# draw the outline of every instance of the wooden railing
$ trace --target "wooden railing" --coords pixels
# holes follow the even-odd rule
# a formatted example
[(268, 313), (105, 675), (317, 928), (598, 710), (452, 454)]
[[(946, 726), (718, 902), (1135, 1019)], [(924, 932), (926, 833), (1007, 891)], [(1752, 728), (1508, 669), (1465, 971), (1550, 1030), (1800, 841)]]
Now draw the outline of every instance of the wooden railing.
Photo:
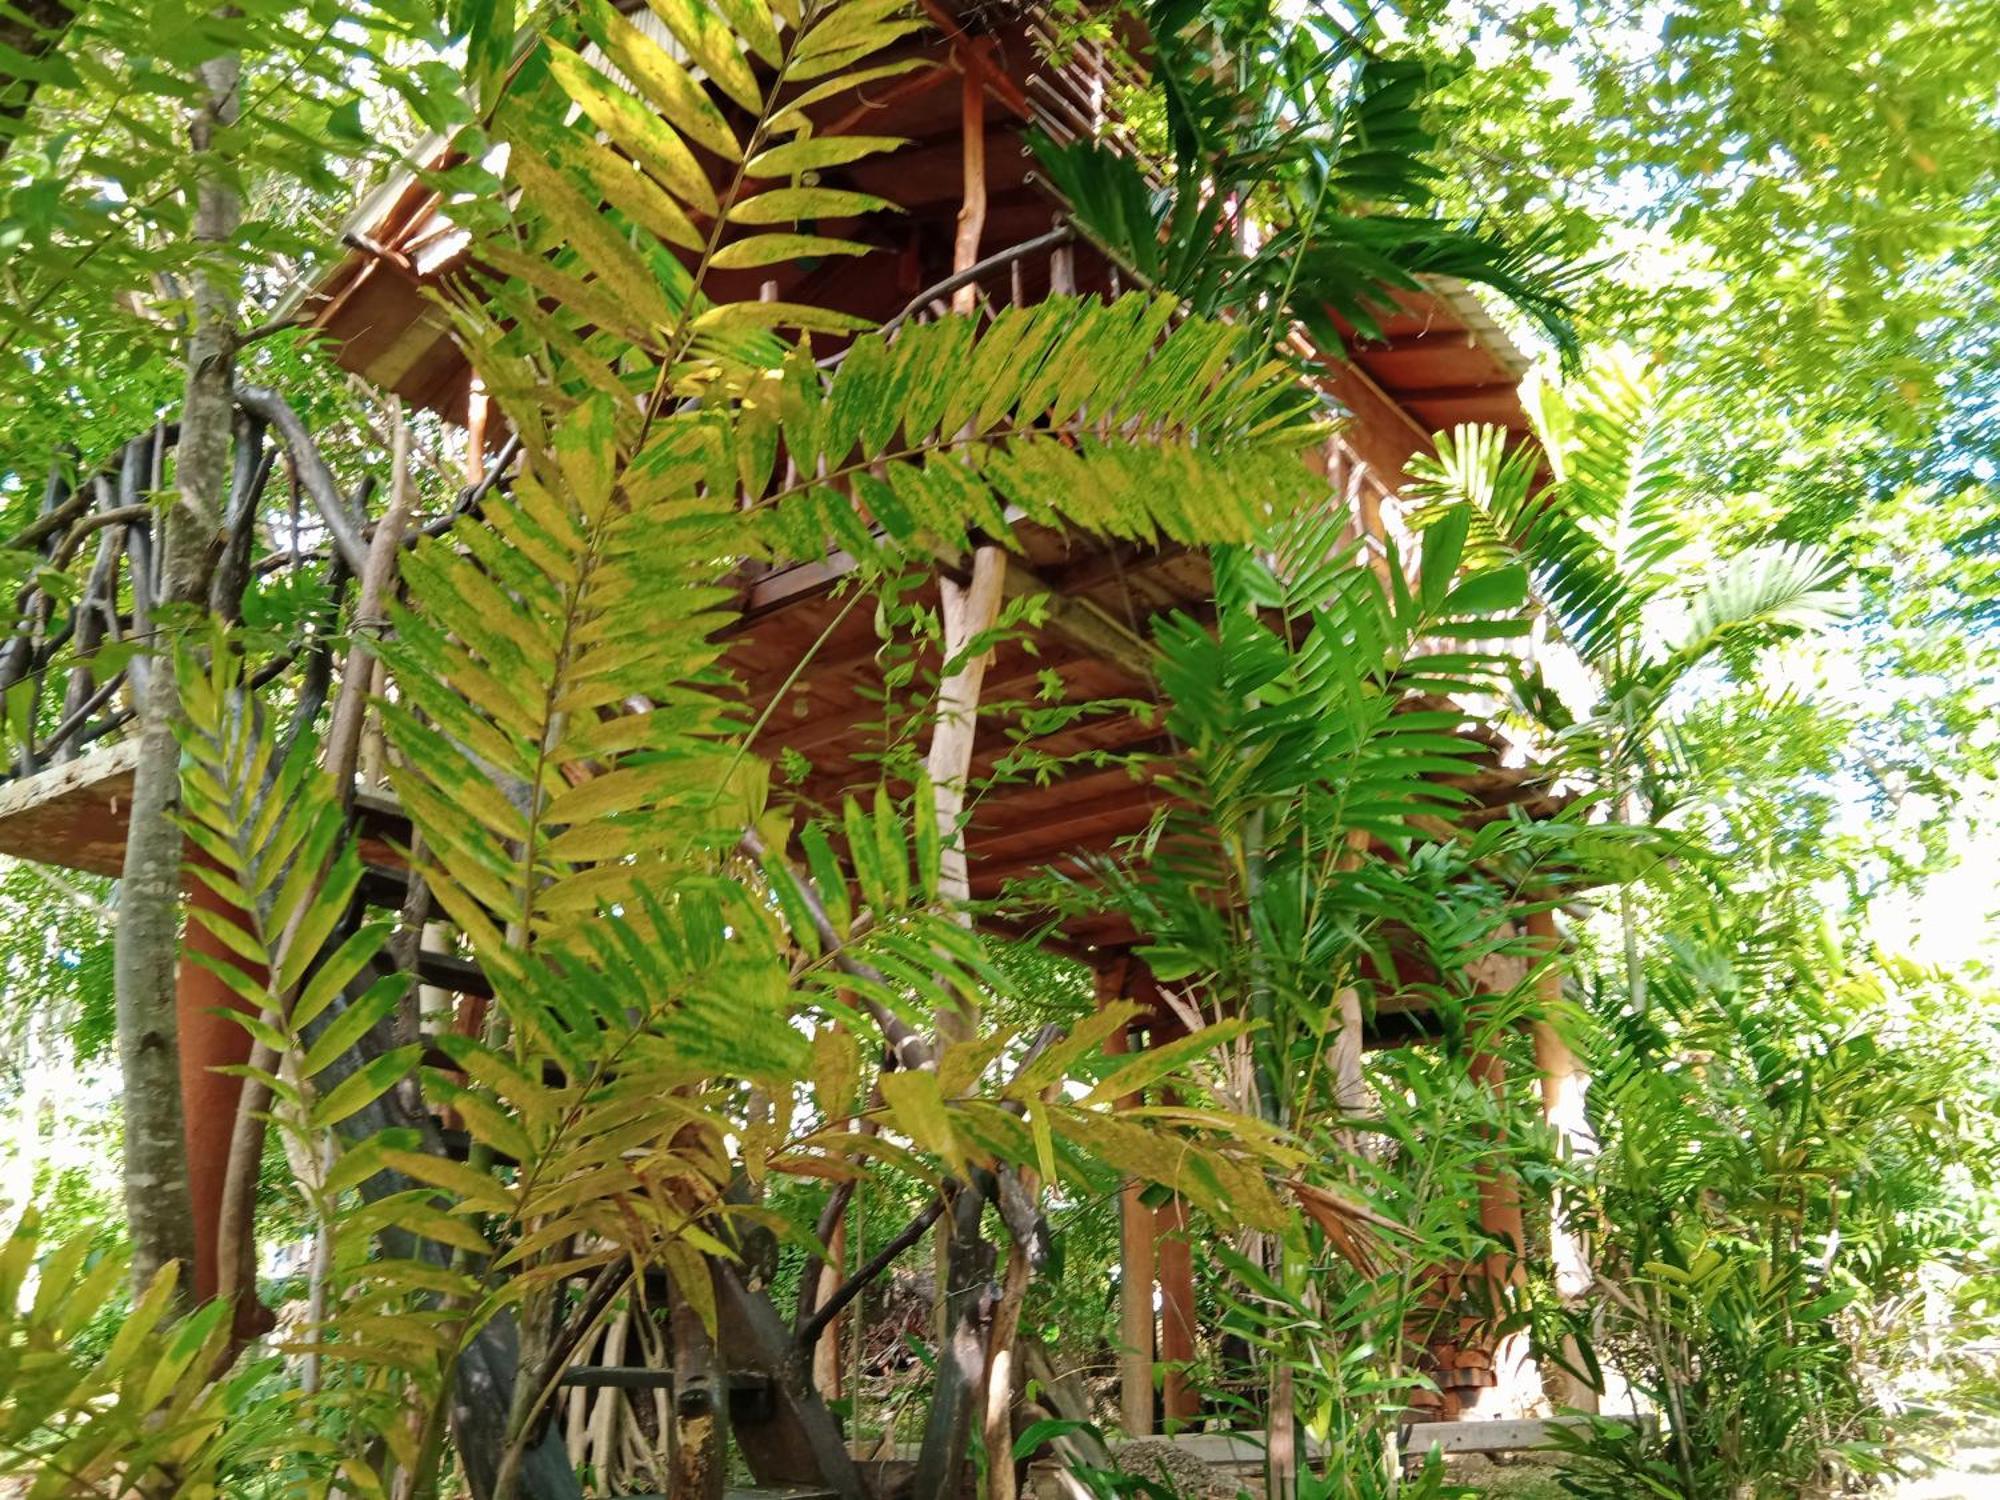
[[(149, 662), (166, 644), (176, 621), (161, 618), (164, 578), (159, 519), (174, 502), (172, 463), (178, 425), (164, 420), (91, 463), (71, 451), (58, 454), (50, 467), (36, 518), (0, 547), (22, 577), (0, 644), (0, 706), (4, 706), (5, 778), (25, 777), (118, 741), (136, 720)], [(377, 483), (372, 475), (344, 488), (289, 403), (269, 389), (238, 387), (232, 477), (220, 513), (207, 607), (215, 617), (241, 623), (246, 599), (278, 579), (317, 577), (319, 594), (310, 615), (285, 636), (246, 631), (255, 659), (246, 677), (254, 690), (281, 686), (273, 700), (289, 705), (294, 731), (316, 720), (336, 682), (341, 610), (373, 540), (367, 505)], [(444, 530), (503, 477), (512, 453), (502, 453), (445, 513), (412, 530), (410, 537)], [(290, 492), (286, 503), (265, 503), (274, 478)]]

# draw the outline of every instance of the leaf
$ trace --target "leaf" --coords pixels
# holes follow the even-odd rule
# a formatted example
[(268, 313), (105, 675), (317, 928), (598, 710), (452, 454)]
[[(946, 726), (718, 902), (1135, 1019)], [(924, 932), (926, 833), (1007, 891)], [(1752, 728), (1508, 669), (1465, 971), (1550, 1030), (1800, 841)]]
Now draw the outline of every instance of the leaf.
[(704, 90), (655, 41), (625, 20), (603, 0), (582, 0), (582, 12), (587, 29), (616, 67), (628, 77), (674, 128), (726, 161), (739, 161), (742, 155), (736, 136)]
[(788, 233), (757, 235), (737, 240), (718, 249), (711, 259), (711, 264), (720, 269), (742, 269), (831, 255), (863, 255), (871, 253), (875, 247), (819, 235)]
[(379, 980), (331, 1021), (307, 1049), (299, 1066), (301, 1077), (312, 1078), (343, 1056), (379, 1022), (391, 1014), (408, 988), (408, 980), (392, 975)]
[(762, 111), (763, 99), (755, 77), (728, 26), (713, 12), (697, 0), (647, 0), (647, 5), (722, 91), (752, 114)]
[(809, 220), (848, 218), (895, 208), (888, 200), (867, 193), (816, 187), (773, 189), (731, 204), (726, 216), (730, 222), (753, 225), (767, 225)]
[(1527, 596), (1527, 572), (1520, 565), (1509, 565), (1479, 573), (1458, 583), (1444, 599), (1440, 612), (1448, 616), (1493, 615), (1520, 609), (1525, 604)]
[(1106, 1076), (1079, 1102), (1085, 1106), (1116, 1101), (1127, 1095), (1138, 1094), (1148, 1087), (1176, 1074), (1191, 1060), (1208, 1055), (1246, 1032), (1250, 1026), (1243, 1020), (1231, 1020), (1207, 1025), (1191, 1034), (1163, 1044), (1150, 1046)]
[(511, 1194), (491, 1177), (467, 1164), (429, 1153), (387, 1149), (379, 1153), (382, 1165), (420, 1183), (443, 1189), (464, 1204), (485, 1211), (503, 1213), (509, 1210), (513, 1201)]
[(572, 51), (553, 40), (545, 40), (551, 74), (594, 124), (634, 158), (682, 202), (705, 214), (716, 213), (719, 205), (709, 179), (679, 135)]
[(867, 156), (893, 150), (907, 142), (901, 137), (844, 135), (835, 137), (809, 138), (769, 148), (749, 160), (744, 167), (747, 177), (768, 179), (794, 176), (801, 173), (847, 164)]
[(926, 1071), (896, 1071), (884, 1073), (877, 1082), (895, 1127), (923, 1149), (941, 1158), (955, 1174), (963, 1175), (961, 1149), (935, 1075)]
[(317, 1102), (310, 1113), (314, 1129), (329, 1129), (372, 1103), (410, 1071), (423, 1051), (421, 1045), (411, 1044), (373, 1059), (343, 1079)]
[(872, 326), (869, 319), (803, 304), (759, 300), (726, 303), (702, 313), (689, 325), (698, 334), (743, 327), (769, 328), (792, 327), (811, 332), (850, 333), (865, 330)]

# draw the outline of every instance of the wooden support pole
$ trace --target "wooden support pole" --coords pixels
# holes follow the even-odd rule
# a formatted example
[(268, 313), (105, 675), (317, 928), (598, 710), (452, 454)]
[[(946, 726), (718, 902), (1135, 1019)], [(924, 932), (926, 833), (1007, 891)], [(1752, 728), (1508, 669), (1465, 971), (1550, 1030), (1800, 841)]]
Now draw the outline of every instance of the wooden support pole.
[[(1522, 1258), (1525, 1236), (1519, 1177), (1506, 1157), (1504, 1125), (1497, 1128), (1492, 1159), (1480, 1175), (1478, 1212), (1481, 1228), (1501, 1244), (1486, 1256), (1481, 1271), (1491, 1307), (1497, 1312), (1511, 1302), (1526, 1278)], [(1494, 1385), (1473, 1403), (1484, 1415), (1521, 1416), (1541, 1395), (1525, 1332), (1514, 1332), (1502, 1337), (1493, 1352)], [(1502, 997), (1518, 990), (1527, 978), (1527, 963), (1517, 955), (1497, 954), (1485, 960), (1485, 971), (1474, 976), (1486, 992)], [(1495, 1053), (1475, 1053), (1469, 1066), (1470, 1076), (1493, 1094), (1497, 1111), (1504, 1121), (1507, 1076), (1506, 1059)], [(1513, 936), (1511, 923), (1500, 930), (1503, 936)]]
[[(1354, 1118), (1367, 1110), (1368, 1093), (1363, 1074), (1364, 1027), (1359, 991), (1353, 984), (1343, 986), (1337, 995), (1338, 1025), (1331, 1052), (1335, 1083), (1335, 1102), (1343, 1117)], [(1356, 870), (1365, 856), (1370, 838), (1365, 830), (1355, 829), (1346, 833), (1346, 849), (1339, 859), (1341, 870)], [(1337, 1139), (1350, 1154), (1358, 1149), (1358, 1138), (1352, 1130), (1342, 1130)]]
[(471, 377), (468, 391), (464, 482), (469, 487), (478, 485), (486, 476), (486, 446), (490, 407), (490, 398), (480, 375), (475, 371)]
[(1190, 1421), (1198, 1414), (1198, 1395), (1188, 1381), (1186, 1370), (1195, 1358), (1196, 1311), (1191, 1248), (1188, 1241), (1185, 1203), (1177, 1195), (1156, 1212), (1156, 1258), (1161, 1299), (1160, 1357), (1165, 1368), (1162, 1379), (1162, 1413), (1168, 1424)]
[[(829, 1322), (815, 1344), (812, 1356), (812, 1375), (814, 1385), (823, 1399), (830, 1401), (840, 1397), (842, 1386), (841, 1345), (842, 1318), (837, 1316)], [(827, 1246), (828, 1258), (818, 1271), (816, 1306), (821, 1306), (840, 1288), (845, 1276), (847, 1224), (844, 1216), (836, 1222)]]
[[(983, 680), (992, 655), (989, 649), (967, 657), (967, 646), (995, 625), (1004, 591), (1006, 560), (1002, 548), (986, 544), (975, 549), (970, 581), (962, 585), (945, 574), (938, 577), (946, 662), (957, 664), (940, 685), (937, 714), (927, 760), (941, 845), (941, 888), (945, 898), (963, 903), (971, 895), (962, 827), (965, 793), (977, 735), (977, 712)], [(974, 1019), (959, 1009), (937, 1017), (941, 1041), (969, 1040)]]
[[(1561, 941), (1551, 912), (1537, 911), (1528, 916), (1527, 929), (1543, 950), (1542, 965), (1534, 977), (1540, 1006), (1530, 1026), (1542, 1097), (1543, 1116), (1564, 1159), (1589, 1156), (1597, 1147), (1584, 1109), (1588, 1078), (1553, 1018), (1562, 1005)], [(1567, 1303), (1575, 1303), (1589, 1290), (1593, 1280), (1584, 1236), (1566, 1221), (1561, 1202), (1549, 1204), (1549, 1244), (1557, 1293)], [(1551, 1359), (1542, 1370), (1545, 1392), (1564, 1404), (1586, 1412), (1598, 1411), (1600, 1393), (1574, 1372), (1585, 1368), (1576, 1338), (1564, 1336), (1564, 1368)]]
[[(976, 1189), (961, 1187), (940, 1220), (935, 1242), (937, 1375), (915, 1478), (919, 1495), (958, 1493), (983, 1412), (977, 1406), (987, 1389), (987, 1303), (982, 1290), (993, 1274), (994, 1254), (981, 1229), (983, 1197)], [(927, 763), (941, 848), (940, 894), (958, 905), (958, 919), (970, 926), (970, 891), (962, 828), (965, 792), (977, 734), (976, 712), (990, 651), (968, 652), (969, 645), (995, 623), (1004, 592), (1005, 559), (997, 545), (975, 548), (970, 579), (964, 586), (942, 573), (938, 579), (945, 665)], [(954, 272), (974, 265), (985, 216), (984, 97), (974, 56), (960, 48), (955, 56), (964, 72), (962, 86), (964, 186), (954, 253)], [(972, 997), (960, 995), (943, 1004), (935, 1015), (938, 1050), (973, 1039), (978, 1021)], [(966, 311), (976, 302), (955, 300)]]
[[(1154, 1216), (1143, 1201), (1143, 1187), (1136, 1181), (1127, 1181), (1120, 1189), (1120, 1345), (1119, 1354), (1121, 1427), (1129, 1437), (1146, 1437), (1153, 1431), (1153, 1373), (1155, 1333), (1154, 1286)], [(1122, 955), (1097, 972), (1097, 996), (1100, 1006), (1124, 999), (1130, 959)], [(1131, 1046), (1128, 1033), (1121, 1027), (1107, 1039), (1106, 1051), (1122, 1054)], [(1120, 1100), (1120, 1108), (1139, 1103), (1137, 1095)]]
[[(962, 146), (964, 181), (962, 203), (957, 219), (954, 249), (954, 273), (965, 271), (977, 262), (987, 214), (984, 71), (976, 58), (961, 51), (958, 59), (962, 70)], [(954, 313), (969, 314), (978, 306), (979, 287), (969, 284), (954, 292), (952, 305)]]
[[(195, 1241), (192, 1293), (198, 1303), (213, 1299), (222, 1288), (221, 1258), (226, 1238), (233, 1244), (250, 1230), (240, 1225), (235, 1235), (226, 1235), (223, 1223), (232, 1139), (244, 1080), (227, 1070), (247, 1063), (253, 1047), (249, 1031), (229, 1014), (247, 1012), (247, 1005), (216, 974), (196, 960), (196, 954), (240, 965), (244, 963), (193, 914), (205, 910), (241, 923), (244, 918), (197, 877), (190, 882), (189, 913), (176, 980), (181, 1100)], [(238, 1291), (235, 1327), (239, 1337), (252, 1337), (274, 1326), (269, 1314), (256, 1300), (254, 1283), (245, 1278)]]

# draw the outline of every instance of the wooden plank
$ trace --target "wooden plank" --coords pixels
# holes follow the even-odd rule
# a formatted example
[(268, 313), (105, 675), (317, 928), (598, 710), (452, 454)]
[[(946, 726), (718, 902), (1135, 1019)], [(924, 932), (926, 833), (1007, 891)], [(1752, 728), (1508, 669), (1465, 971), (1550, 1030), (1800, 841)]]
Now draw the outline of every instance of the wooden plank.
[(137, 737), (92, 751), (74, 760), (21, 779), (0, 783), (0, 853), (26, 860), (115, 877), (121, 873), (138, 742)]

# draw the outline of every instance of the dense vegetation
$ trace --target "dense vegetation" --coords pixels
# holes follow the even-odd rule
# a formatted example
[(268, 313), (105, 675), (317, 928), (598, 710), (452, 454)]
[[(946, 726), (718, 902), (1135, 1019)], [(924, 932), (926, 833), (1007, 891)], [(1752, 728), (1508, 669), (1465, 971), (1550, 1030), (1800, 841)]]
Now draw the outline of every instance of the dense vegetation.
[[(1269, 1496), (1442, 1495), (1462, 1477), (1397, 1445), (1437, 1381), (1429, 1347), (1453, 1319), (1538, 1366), (1569, 1494), (1723, 1500), (1853, 1494), (1920, 1470), (1994, 1399), (2000, 1048), (1986, 921), (1994, 746), (1996, 21), (1976, 4), (1411, 6), (1399, 13), (1193, 0), (1055, 10), (1057, 45), (1137, 49), (1119, 138), (1034, 145), (1072, 239), (1118, 267), (1124, 294), (984, 310), (968, 295), (881, 328), (813, 302), (727, 297), (733, 273), (863, 252), (835, 226), (897, 206), (819, 179), (897, 143), (815, 133), (812, 104), (897, 75), (882, 59), (936, 20), (895, 0), (648, 0), (649, 30), (607, 3), (34, 4), (0, 13), (1, 551), (15, 595), (0, 663), (8, 759), (22, 769), (109, 702), (137, 761), (121, 880), (11, 864), (0, 878), (9, 1241), (0, 1253), (0, 1470), (28, 1496), (718, 1496), (731, 1462), (729, 1380), (748, 1360), (841, 1494), (861, 1483), (838, 1431), (914, 1441), (913, 1494), (1013, 1497), (1029, 1455), (1054, 1452), (1092, 1494), (1176, 1494), (1187, 1479), (1123, 1472), (1115, 1446), (1121, 1213), (1164, 1205), (1193, 1254), (1199, 1323), (1189, 1357), (1152, 1373), (1211, 1421), (1256, 1432)], [(1016, 524), (1201, 557), (1207, 597), (1146, 630), (1158, 736), (1088, 761), (1164, 792), (1152, 825), (1081, 878), (1029, 875), (974, 903), (961, 856), (967, 808), (1077, 769), (1049, 734), (1139, 711), (1127, 700), (985, 703), (1010, 752), (975, 772), (941, 748), (993, 650), (1036, 637), (1053, 605), (1029, 591), (992, 603)], [(1537, 354), (1531, 447), (1475, 424), (1438, 434), (1407, 485), (1409, 534), (1357, 538), (1314, 461), (1339, 419), (1311, 396), (1303, 335), (1329, 350), (1438, 275), (1470, 283)], [(467, 487), (459, 431), (349, 379), (296, 322), (297, 296), (342, 250), (328, 228), (428, 135), (455, 148), (421, 162), (482, 267), (447, 310), (511, 440), (505, 469)], [(842, 554), (841, 619), (874, 620), (872, 752), (831, 794), (801, 756), (759, 750), (771, 714), (722, 668), (742, 567), (815, 562)], [(232, 1136), (219, 1295), (196, 1301), (172, 991), (184, 875), (217, 898), (192, 918), (255, 1043)], [(1078, 959), (1032, 939), (1083, 912), (1120, 917), (1186, 1035), (1140, 1053)], [(623, 1448), (578, 1418), (563, 1371), (617, 1351), (676, 1383)], [(356, 765), (379, 774), (410, 821), (401, 912), (368, 917)], [(476, 1026), (438, 1028), (412, 972), (424, 928), (442, 923), (494, 991)], [(1493, 744), (1525, 748), (1550, 796), (1538, 813), (1483, 817), (1467, 792)], [(838, 1409), (813, 1394), (827, 1260), (853, 1276)], [(1363, 1026), (1384, 1000), (1422, 1003), (1428, 1042), (1360, 1055)], [(1558, 1108), (1537, 1085), (1559, 1055), (1587, 1064), (1591, 1089)], [(1529, 1204), (1520, 1243), (1486, 1211), (1502, 1181)], [(157, 547), (157, 595), (119, 558)], [(106, 521), (70, 534), (72, 490)]]

